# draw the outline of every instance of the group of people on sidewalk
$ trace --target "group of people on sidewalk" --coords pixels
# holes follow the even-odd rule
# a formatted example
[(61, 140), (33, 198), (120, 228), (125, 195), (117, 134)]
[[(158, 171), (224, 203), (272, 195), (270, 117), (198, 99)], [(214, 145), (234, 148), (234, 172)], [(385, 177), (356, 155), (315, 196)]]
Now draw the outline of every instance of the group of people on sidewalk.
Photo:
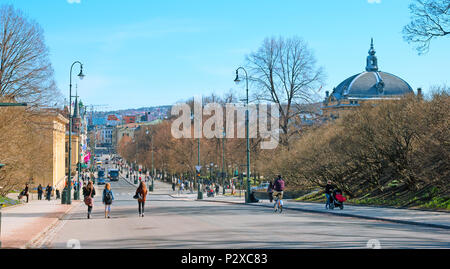
[[(88, 208), (87, 218), (90, 219), (91, 217), (94, 204), (94, 198), (96, 194), (95, 188), (93, 182), (89, 180), (89, 183), (85, 186), (83, 188), (84, 203)], [(145, 209), (145, 204), (148, 192), (146, 184), (142, 180), (136, 190), (134, 198), (138, 201), (138, 209), (139, 217), (144, 217)], [(111, 207), (115, 199), (110, 183), (107, 183), (103, 191), (102, 198), (102, 202), (105, 207), (105, 218), (111, 218)]]
[[(19, 200), (23, 198), (24, 197), (26, 197), (26, 203), (29, 203), (29, 198), (30, 194), (29, 191), (29, 187), (28, 183), (24, 185), (26, 186), (25, 187), (21, 192), (18, 197)], [(53, 189), (50, 184), (46, 187), (45, 191), (46, 193), (46, 200), (50, 201), (51, 199), (51, 194), (53, 190)], [(39, 184), (39, 186), (37, 188), (38, 200), (42, 200), (42, 199), (44, 192), (43, 188), (41, 184)]]

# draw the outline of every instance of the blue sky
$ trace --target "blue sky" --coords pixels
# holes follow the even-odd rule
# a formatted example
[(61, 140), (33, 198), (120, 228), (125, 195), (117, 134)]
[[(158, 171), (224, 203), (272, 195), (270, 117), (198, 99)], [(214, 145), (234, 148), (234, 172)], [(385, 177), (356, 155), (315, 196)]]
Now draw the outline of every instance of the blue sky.
[(421, 87), (426, 91), (432, 85), (450, 83), (450, 72), (448, 66), (450, 59), (450, 41), (447, 37), (434, 41), (428, 54), (419, 57), (412, 46), (403, 41), (401, 30), (409, 21), (410, 14), (408, 7), (412, 0), (240, 0), (158, 0), (110, 0), (0, 0), (0, 3), (9, 3), (22, 10), (42, 26), (50, 52), (58, 87), (68, 97), (69, 72), (70, 66), (76, 59), (84, 63), (86, 79), (78, 83), (79, 93), (85, 104), (109, 105), (109, 109), (135, 108), (145, 106), (168, 105), (198, 95), (214, 93), (221, 94), (233, 89), (237, 92), (245, 91), (233, 83), (236, 68), (243, 64), (246, 55), (258, 49), (266, 37), (277, 36), (288, 37), (297, 36), (303, 38), (313, 50), (319, 65), (324, 67), (327, 77), (326, 84), (323, 91), (331, 89), (349, 76), (364, 71), (366, 58), (370, 43), (370, 37), (374, 38), (380, 69), (397, 75), (409, 82), (414, 89)]

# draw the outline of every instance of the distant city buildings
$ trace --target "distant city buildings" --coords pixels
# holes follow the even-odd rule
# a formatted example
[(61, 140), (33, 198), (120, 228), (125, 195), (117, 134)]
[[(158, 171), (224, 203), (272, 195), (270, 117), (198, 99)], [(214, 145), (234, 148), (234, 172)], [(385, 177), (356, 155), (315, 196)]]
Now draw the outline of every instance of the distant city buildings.
[(170, 113), (171, 106), (163, 106), (165, 107), (160, 107), (137, 109), (132, 109), (123, 111), (105, 112), (96, 112), (91, 114), (89, 118), (89, 125), (88, 130), (93, 134), (89, 136), (95, 141), (89, 141), (91, 145), (95, 145), (95, 147), (109, 148), (112, 149), (116, 148), (122, 137), (127, 136), (133, 138), (134, 136), (134, 131), (141, 126), (157, 124), (163, 120), (169, 118), (166, 116)]

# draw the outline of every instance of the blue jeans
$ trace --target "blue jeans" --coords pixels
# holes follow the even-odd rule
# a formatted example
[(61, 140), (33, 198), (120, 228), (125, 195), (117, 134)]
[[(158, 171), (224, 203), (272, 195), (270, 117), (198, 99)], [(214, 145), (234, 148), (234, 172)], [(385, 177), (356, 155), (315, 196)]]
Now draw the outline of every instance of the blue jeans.
[(327, 209), (331, 203), (330, 199), (331, 201), (331, 195), (327, 193), (325, 194), (327, 199), (326, 205)]

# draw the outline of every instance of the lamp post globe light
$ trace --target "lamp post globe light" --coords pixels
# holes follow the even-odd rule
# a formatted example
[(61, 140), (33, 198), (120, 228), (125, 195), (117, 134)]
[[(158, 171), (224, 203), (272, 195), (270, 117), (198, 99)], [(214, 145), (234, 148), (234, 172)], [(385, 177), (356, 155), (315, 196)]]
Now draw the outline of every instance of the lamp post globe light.
[(247, 189), (245, 198), (245, 202), (247, 203), (251, 203), (250, 198), (250, 156), (249, 129), (249, 112), (248, 108), (249, 104), (249, 99), (248, 74), (244, 67), (239, 67), (236, 71), (236, 79), (234, 80), (236, 84), (240, 83), (241, 81), (239, 74), (239, 70), (243, 70), (245, 72), (246, 80), (246, 121), (245, 123), (246, 129), (247, 159)]
[(63, 197), (62, 202), (62, 204), (71, 204), (71, 200), (72, 180), (71, 176), (72, 166), (71, 160), (72, 148), (72, 113), (71, 109), (72, 87), (72, 74), (73, 68), (76, 64), (80, 65), (80, 72), (78, 76), (80, 80), (83, 80), (85, 76), (83, 72), (83, 65), (80, 61), (75, 61), (71, 66), (70, 71), (70, 75), (69, 96), (69, 140), (68, 161), (68, 174), (67, 187), (65, 190), (66, 194), (64, 195), (65, 199)]

